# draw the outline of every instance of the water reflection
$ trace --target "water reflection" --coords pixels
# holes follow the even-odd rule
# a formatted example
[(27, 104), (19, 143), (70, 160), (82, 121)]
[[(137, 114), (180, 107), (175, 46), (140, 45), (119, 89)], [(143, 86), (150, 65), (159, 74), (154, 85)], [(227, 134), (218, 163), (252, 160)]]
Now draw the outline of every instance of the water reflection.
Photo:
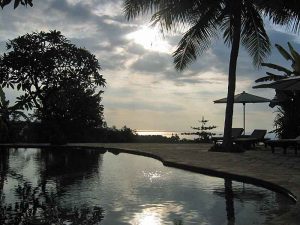
[(203, 224), (212, 225), (239, 225), (262, 224), (268, 219), (273, 217), (284, 208), (288, 208), (288, 204), (282, 204), (282, 198), (270, 191), (249, 185), (245, 188), (239, 183), (212, 177), (205, 176), (165, 167), (158, 161), (143, 157), (124, 154), (114, 155), (108, 152), (104, 155), (92, 150), (88, 151), (56, 149), (56, 150), (19, 149), (9, 151), (5, 150), (0, 152), (0, 169), (1, 219), (0, 224), (10, 224), (4, 222), (16, 220), (16, 224), (20, 224), (20, 218), (25, 218), (29, 221), (34, 220), (46, 224), (66, 222), (70, 224), (95, 224), (116, 225), (120, 224), (155, 225)]
[(182, 205), (171, 202), (170, 203), (158, 204), (154, 204), (142, 205), (143, 208), (138, 212), (133, 215), (132, 218), (129, 218), (129, 224), (142, 225), (161, 225), (177, 223), (182, 219), (179, 218), (175, 219), (174, 222), (166, 220), (166, 218), (168, 218), (173, 214), (181, 214), (181, 212), (185, 210), (182, 206)]
[(38, 163), (41, 182), (44, 186), (48, 182), (54, 182), (59, 191), (63, 191), (76, 183), (79, 183), (88, 178), (96, 175), (100, 176), (99, 172), (99, 168), (101, 168), (102, 160), (102, 154), (94, 150), (74, 150), (56, 149), (52, 151), (44, 149), (39, 152), (39, 156), (36, 163)]
[(19, 225), (28, 224), (89, 224), (99, 224), (103, 217), (103, 209), (100, 207), (68, 208), (62, 207), (57, 203), (55, 194), (53, 193), (45, 192), (40, 186), (34, 187), (27, 183), (18, 186), (15, 190), (19, 200), (15, 202), (14, 205), (10, 204), (1, 204), (0, 211), (0, 224), (4, 225), (9, 224)]
[(3, 189), (5, 180), (6, 180), (8, 168), (9, 168), (9, 154), (8, 149), (3, 148), (1, 149), (0, 147), (0, 197), (1, 197), (0, 201), (2, 202), (3, 194)]
[(233, 225), (235, 224), (235, 220), (234, 203), (234, 196), (232, 188), (232, 180), (224, 178), (225, 193), (226, 209), (227, 215), (228, 225)]
[[(63, 150), (50, 151), (46, 150), (33, 150), (33, 155), (29, 154), (32, 150), (11, 150), (9, 154), (8, 149), (0, 151), (0, 179), (1, 185), (0, 224), (95, 224), (99, 224), (102, 220), (104, 216), (104, 211), (100, 206), (85, 205), (65, 206), (60, 203), (59, 198), (62, 189), (65, 189), (75, 183), (82, 181), (96, 172), (102, 160), (101, 156), (98, 152), (92, 151), (78, 151), (70, 153), (69, 151)], [(4, 182), (8, 172), (10, 177), (19, 182), (14, 189), (14, 201), (5, 201), (4, 197), (8, 193), (3, 193)], [(35, 163), (28, 169), (25, 165), (24, 161), (28, 163)], [(38, 179), (34, 179), (33, 174), (39, 174)], [(11, 162), (9, 162), (9, 155), (13, 156)]]

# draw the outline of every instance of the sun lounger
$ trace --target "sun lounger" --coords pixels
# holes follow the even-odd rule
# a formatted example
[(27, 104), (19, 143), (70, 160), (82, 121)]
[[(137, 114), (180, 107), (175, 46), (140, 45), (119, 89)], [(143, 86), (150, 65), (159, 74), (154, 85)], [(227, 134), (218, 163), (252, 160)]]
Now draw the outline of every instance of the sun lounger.
[(265, 138), (265, 136), (267, 132), (267, 130), (255, 129), (252, 133), (251, 135), (243, 135), (240, 137), (233, 139), (233, 142), (241, 146), (241, 147), (246, 149), (255, 148), (255, 145), (260, 142), (264, 142), (265, 143), (268, 139)]
[[(243, 134), (244, 129), (242, 128), (232, 128), (232, 138), (236, 138), (240, 136), (241, 136), (242, 132)], [(221, 137), (213, 137), (210, 139), (214, 142), (215, 146), (217, 143), (221, 143), (222, 142), (224, 137), (223, 136)]]
[(273, 154), (275, 151), (275, 147), (283, 148), (283, 154), (285, 154), (287, 153), (287, 149), (290, 147), (294, 148), (295, 152), (296, 155), (298, 150), (298, 149), (300, 145), (300, 136), (297, 137), (293, 139), (288, 139), (270, 140), (265, 143), (270, 146)]

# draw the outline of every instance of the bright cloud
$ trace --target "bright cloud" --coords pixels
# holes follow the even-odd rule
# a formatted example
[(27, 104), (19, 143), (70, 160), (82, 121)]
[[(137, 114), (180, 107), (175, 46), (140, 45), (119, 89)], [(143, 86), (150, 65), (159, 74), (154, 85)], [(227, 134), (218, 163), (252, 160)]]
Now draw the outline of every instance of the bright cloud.
[[(149, 26), (147, 18), (141, 18), (131, 21), (125, 19), (122, 7), (122, 0), (45, 0), (34, 2), (34, 8), (20, 8), (13, 10), (10, 6), (1, 11), (0, 48), (3, 53), (5, 46), (5, 42), (18, 36), (35, 31), (59, 30), (76, 45), (84, 47), (94, 54), (99, 60), (102, 68), (102, 72), (107, 81), (107, 86), (104, 90), (103, 101), (105, 112), (105, 118), (110, 126), (115, 125), (119, 127), (126, 125), (134, 129), (153, 130), (171, 130), (186, 131), (204, 116), (221, 131), (224, 123), (225, 105), (215, 105), (212, 101), (226, 96), (227, 90), (227, 77), (230, 49), (224, 45), (222, 39), (215, 40), (210, 49), (201, 56), (182, 73), (177, 72), (174, 68), (173, 61), (171, 54), (176, 48), (182, 34), (170, 36), (168, 34), (162, 35), (158, 27)], [(263, 96), (273, 98), (274, 90), (253, 90), (254, 80), (264, 75), (266, 71), (253, 69), (251, 60), (246, 51), (241, 48), (238, 63), (236, 93), (244, 91)], [(247, 109), (247, 129), (260, 128), (271, 130), (274, 115), (273, 110), (265, 104), (248, 104)], [(299, 37), (272, 26), (266, 25), (273, 45), (277, 43), (285, 46), (287, 41), (291, 41), (296, 49), (300, 49)], [(242, 109), (240, 105), (235, 105), (234, 120), (234, 126), (242, 126)], [(268, 61), (286, 66), (290, 66), (275, 50)], [(7, 94), (12, 101), (17, 95), (17, 91), (7, 90)]]
[(131, 33), (126, 36), (129, 40), (133, 40), (135, 43), (140, 45), (146, 49), (146, 50), (155, 51), (159, 52), (170, 53), (172, 49), (172, 47), (162, 35), (158, 28), (158, 27), (141, 26), (138, 30)]

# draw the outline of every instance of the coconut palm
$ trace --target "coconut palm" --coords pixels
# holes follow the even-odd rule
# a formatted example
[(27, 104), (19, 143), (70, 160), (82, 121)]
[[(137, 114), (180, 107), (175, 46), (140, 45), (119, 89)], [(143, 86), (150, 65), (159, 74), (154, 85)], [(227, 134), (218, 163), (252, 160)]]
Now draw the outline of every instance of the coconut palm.
[(294, 49), (292, 45), (288, 42), (289, 51), (285, 49), (280, 45), (279, 44), (275, 44), (275, 46), (279, 52), (287, 61), (291, 61), (291, 64), (292, 70), (289, 69), (279, 65), (271, 63), (262, 63), (262, 66), (268, 67), (268, 68), (276, 70), (283, 74), (275, 74), (270, 72), (266, 72), (267, 76), (265, 76), (256, 80), (255, 82), (272, 81), (274, 81), (290, 77), (291, 76), (300, 76), (300, 54)]
[(263, 17), (265, 13), (272, 17), (271, 10), (265, 12), (260, 8), (265, 7), (264, 1), (256, 0), (242, 0), (238, 1), (222, 0), (125, 0), (124, 5), (125, 14), (128, 20), (132, 19), (142, 14), (152, 13), (152, 17), (151, 21), (155, 24), (160, 24), (162, 28), (167, 31), (174, 30), (181, 26), (187, 29), (179, 43), (176, 51), (173, 53), (175, 68), (180, 71), (184, 69), (209, 47), (213, 39), (217, 37), (222, 31), (224, 41), (231, 49), (229, 66), (227, 103), (225, 120), (223, 148), (229, 151), (232, 147), (232, 140), (231, 135), (233, 108), (236, 78), (236, 67), (240, 43), (244, 46), (252, 58), (254, 66), (259, 66), (262, 61), (270, 52), (270, 42), (267, 34), (264, 28)]
[(283, 25), (287, 25), (287, 27), (291, 30), (295, 31), (299, 30), (300, 26), (300, 5), (298, 0), (261, 0), (261, 9), (263, 9), (266, 15), (276, 24)]

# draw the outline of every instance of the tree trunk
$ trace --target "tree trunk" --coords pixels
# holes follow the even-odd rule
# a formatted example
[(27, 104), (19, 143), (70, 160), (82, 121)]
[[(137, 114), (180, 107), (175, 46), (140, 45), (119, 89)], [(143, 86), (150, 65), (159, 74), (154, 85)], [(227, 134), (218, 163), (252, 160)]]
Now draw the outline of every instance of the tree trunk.
[(240, 42), (241, 24), (241, 1), (232, 1), (231, 12), (233, 16), (233, 21), (231, 25), (233, 28), (233, 37), (231, 50), (229, 67), (228, 84), (227, 102), (226, 109), (224, 129), (224, 137), (222, 147), (227, 151), (231, 151), (233, 146), (232, 137), (232, 127), (233, 109), (235, 89), (236, 77), (236, 68)]

